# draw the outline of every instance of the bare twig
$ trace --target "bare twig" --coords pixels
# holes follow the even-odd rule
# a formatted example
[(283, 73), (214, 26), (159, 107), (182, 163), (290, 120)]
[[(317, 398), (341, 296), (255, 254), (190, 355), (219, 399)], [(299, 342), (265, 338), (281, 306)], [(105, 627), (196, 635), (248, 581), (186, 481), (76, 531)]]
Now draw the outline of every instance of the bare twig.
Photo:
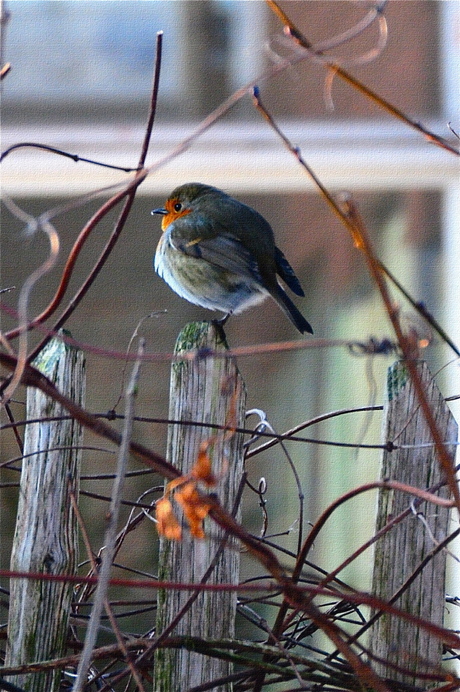
[(287, 14), (281, 9), (275, 0), (266, 0), (267, 4), (284, 25), (285, 34), (291, 37), (293, 41), (303, 48), (311, 55), (317, 58), (321, 58), (326, 68), (346, 82), (380, 107), (387, 111), (391, 115), (422, 134), (429, 141), (456, 155), (460, 155), (459, 150), (453, 146), (445, 139), (433, 133), (420, 123), (410, 118), (402, 111), (365, 85), (341, 67), (341, 65), (325, 56), (322, 51), (318, 51), (294, 24), (289, 18)]
[[(363, 251), (369, 271), (379, 291), (387, 313), (395, 331), (396, 336), (410, 373), (413, 380), (416, 393), (435, 443), (440, 462), (448, 479), (449, 487), (455, 499), (456, 505), (460, 511), (460, 491), (454, 475), (451, 459), (442, 440), (417, 372), (414, 360), (414, 346), (409, 337), (402, 330), (398, 312), (390, 296), (385, 280), (381, 262), (376, 256), (363, 222), (360, 216), (356, 205), (349, 195), (343, 195), (341, 205), (338, 204), (304, 160), (298, 148), (294, 147), (276, 124), (268, 111), (261, 103), (259, 91), (255, 87), (254, 92), (254, 101), (257, 108), (311, 177), (333, 210), (343, 222), (350, 232), (356, 247)], [(271, 0), (266, 0), (271, 5), (278, 6)]]
[[(145, 135), (137, 168), (138, 172), (130, 184), (104, 204), (86, 225), (82, 231), (70, 254), (66, 264), (60, 286), (48, 307), (31, 324), (30, 328), (44, 321), (56, 310), (60, 303), (67, 287), (76, 261), (84, 243), (96, 225), (118, 202), (127, 197), (123, 208), (110, 238), (93, 268), (57, 322), (51, 330), (50, 334), (56, 331), (63, 325), (79, 304), (91, 286), (107, 260), (120, 235), (132, 206), (137, 188), (143, 181), (148, 173), (143, 168), (147, 154), (156, 112), (161, 64), (162, 46), (162, 31), (157, 34), (157, 42), (153, 86)], [(29, 363), (45, 345), (51, 336), (47, 335), (29, 356)], [(5, 336), (11, 339), (17, 336), (20, 330), (14, 330)]]
[[(99, 627), (101, 613), (107, 598), (107, 592), (114, 554), (117, 531), (117, 526), (120, 510), (122, 494), (131, 439), (134, 413), (134, 402), (137, 390), (140, 368), (140, 360), (135, 363), (130, 381), (126, 393), (125, 419), (117, 463), (117, 473), (113, 488), (109, 512), (109, 522), (105, 536), (105, 547), (91, 615), (85, 639), (85, 643), (77, 672), (77, 677), (74, 684), (74, 692), (81, 692), (86, 684), (88, 672)], [(135, 670), (132, 671), (141, 691), (142, 685)], [(140, 357), (144, 348), (144, 344), (141, 340), (138, 352)]]
[[(24, 327), (27, 323), (27, 311), (30, 294), (36, 284), (46, 273), (50, 271), (55, 264), (59, 251), (60, 243), (58, 234), (55, 228), (49, 222), (41, 226), (42, 230), (47, 234), (50, 246), (48, 258), (38, 268), (31, 273), (24, 283), (19, 296), (18, 313), (21, 332), (20, 337), (16, 368), (8, 385), (3, 391), (1, 398), (2, 404), (7, 404), (21, 380), (27, 358), (28, 340), (27, 335), (27, 331)], [(29, 217), (29, 221), (32, 221), (32, 217)]]
[[(299, 148), (291, 143), (262, 102), (258, 87), (253, 88), (253, 103), (262, 116), (283, 142), (288, 150), (292, 153), (313, 181), (333, 212), (350, 231), (356, 247), (363, 249), (360, 232), (351, 216), (326, 188), (303, 157)], [(374, 261), (376, 266), (384, 273), (412, 305), (448, 345), (460, 356), (460, 350), (435, 319), (428, 312), (423, 304), (413, 299), (408, 292), (381, 261), (375, 256)]]

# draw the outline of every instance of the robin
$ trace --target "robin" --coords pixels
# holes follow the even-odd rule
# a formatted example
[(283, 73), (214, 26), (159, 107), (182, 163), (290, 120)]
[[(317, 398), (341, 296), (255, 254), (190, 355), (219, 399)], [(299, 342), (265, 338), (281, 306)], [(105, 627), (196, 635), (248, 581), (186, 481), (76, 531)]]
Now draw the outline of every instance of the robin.
[(258, 212), (218, 189), (201, 183), (188, 183), (175, 188), (162, 208), (155, 209), (150, 213), (162, 215), (162, 234), (156, 250), (154, 265), (155, 270), (177, 294), (192, 303), (211, 310), (218, 310), (226, 313), (220, 324), (224, 324), (228, 317), (263, 301), (269, 294), (301, 333), (313, 333), (312, 328), (293, 303), (277, 280), (277, 274), (296, 295), (305, 296), (302, 288), (292, 268), (282, 252), (275, 245), (273, 230), (269, 224)]

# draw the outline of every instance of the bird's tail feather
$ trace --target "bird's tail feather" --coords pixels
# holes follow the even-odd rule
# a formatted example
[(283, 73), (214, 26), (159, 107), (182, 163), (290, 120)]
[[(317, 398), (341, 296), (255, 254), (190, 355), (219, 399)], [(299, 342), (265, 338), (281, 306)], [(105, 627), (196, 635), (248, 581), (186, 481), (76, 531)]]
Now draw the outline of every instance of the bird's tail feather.
[(282, 310), (298, 330), (301, 333), (308, 333), (313, 334), (313, 329), (309, 323), (300, 312), (282, 288), (278, 285), (278, 289), (273, 297)]

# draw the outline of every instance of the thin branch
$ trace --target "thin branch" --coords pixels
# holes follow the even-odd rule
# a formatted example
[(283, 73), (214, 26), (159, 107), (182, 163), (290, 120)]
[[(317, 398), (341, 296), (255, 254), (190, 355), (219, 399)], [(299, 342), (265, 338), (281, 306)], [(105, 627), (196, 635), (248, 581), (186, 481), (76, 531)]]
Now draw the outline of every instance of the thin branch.
[(460, 155), (460, 151), (443, 138), (431, 132), (420, 123), (410, 118), (402, 111), (368, 87), (341, 67), (339, 63), (328, 58), (321, 50), (317, 51), (315, 48), (289, 18), (287, 14), (281, 9), (275, 0), (265, 0), (269, 7), (284, 25), (284, 31), (286, 35), (290, 36), (292, 40), (307, 51), (309, 55), (320, 58), (327, 69), (348, 83), (354, 88), (386, 111), (391, 115), (422, 134), (429, 141), (456, 155)]
[[(107, 593), (114, 554), (120, 508), (133, 427), (134, 405), (138, 382), (141, 363), (139, 359), (134, 365), (132, 375), (126, 393), (125, 418), (117, 462), (117, 473), (113, 487), (112, 496), (108, 517), (109, 521), (105, 536), (105, 546), (91, 615), (85, 639), (85, 644), (77, 671), (77, 675), (74, 685), (74, 692), (82, 692), (88, 678), (88, 670), (92, 659), (92, 655), (98, 632), (102, 610), (107, 599)], [(141, 341), (138, 353), (141, 357), (145, 342)], [(136, 672), (132, 671), (136, 678), (138, 677)], [(141, 679), (137, 679), (138, 686)]]
[[(37, 322), (42, 322), (53, 313), (60, 303), (68, 284), (77, 257), (86, 239), (97, 223), (122, 199), (127, 196), (125, 203), (110, 238), (93, 268), (53, 328), (29, 356), (28, 362), (32, 361), (49, 340), (52, 332), (56, 332), (67, 320), (82, 300), (98, 275), (108, 258), (120, 235), (132, 206), (137, 188), (143, 181), (148, 173), (143, 168), (147, 154), (156, 113), (161, 65), (163, 32), (158, 32), (157, 37), (156, 52), (153, 84), (145, 135), (142, 145), (137, 169), (138, 173), (128, 186), (103, 205), (86, 225), (81, 234), (68, 259), (61, 284), (55, 296), (48, 307), (37, 319)], [(16, 335), (16, 331), (6, 335), (11, 338)]]
[[(299, 147), (293, 145), (275, 121), (268, 110), (262, 103), (258, 87), (253, 88), (253, 103), (262, 116), (283, 142), (288, 150), (292, 153), (313, 181), (333, 212), (348, 229), (351, 234), (356, 246), (363, 249), (358, 230), (355, 223), (324, 185), (303, 157)], [(379, 259), (374, 257), (375, 264), (390, 280), (421, 315), (448, 345), (460, 356), (460, 350), (435, 319), (428, 312), (423, 304), (414, 300), (402, 285)]]
[[(5, 388), (0, 389), (2, 405), (8, 403), (21, 380), (25, 365), (27, 361), (27, 355), (28, 343), (27, 330), (24, 328), (27, 323), (27, 311), (30, 295), (36, 283), (47, 273), (52, 269), (56, 262), (58, 256), (60, 244), (59, 236), (56, 230), (51, 223), (42, 223), (41, 227), (48, 237), (50, 247), (47, 259), (36, 269), (30, 274), (24, 283), (20, 293), (18, 304), (18, 313), (20, 328), (20, 338), (16, 366), (11, 379)], [(33, 218), (29, 216), (29, 221)]]
[[(256, 107), (309, 174), (331, 207), (343, 222), (350, 232), (356, 247), (363, 251), (370, 274), (378, 289), (392, 325), (412, 379), (417, 397), (434, 441), (440, 462), (448, 480), (449, 487), (455, 499), (456, 505), (460, 512), (460, 490), (456, 481), (450, 456), (443, 442), (416, 368), (414, 345), (409, 337), (405, 335), (402, 329), (398, 313), (390, 297), (380, 262), (375, 254), (369, 237), (356, 205), (349, 196), (343, 196), (340, 207), (332, 196), (303, 159), (298, 148), (294, 147), (276, 124), (268, 111), (261, 103), (259, 91), (256, 87), (253, 92), (254, 102)], [(271, 0), (266, 0), (271, 5), (278, 6)]]
[[(118, 204), (132, 189), (140, 184), (146, 176), (145, 172), (140, 176), (140, 180), (136, 179), (131, 182), (127, 187), (107, 201), (103, 205), (91, 218), (85, 225), (74, 244), (70, 252), (63, 270), (61, 281), (54, 296), (48, 305), (38, 316), (28, 323), (19, 325), (18, 327), (6, 333), (5, 338), (11, 340), (21, 335), (24, 330), (30, 330), (43, 323), (46, 319), (52, 315), (59, 306), (69, 284), (78, 257), (86, 241), (96, 226), (108, 212)], [(55, 331), (47, 330), (46, 339), (42, 343), (39, 350), (54, 336), (61, 325)], [(33, 355), (29, 359), (29, 363), (33, 359), (38, 351), (34, 351)], [(42, 221), (40, 216), (38, 222)]]
[(22, 142), (11, 146), (2, 152), (0, 156), (0, 163), (13, 151), (20, 148), (29, 147), (41, 149), (53, 153), (72, 159), (75, 162), (86, 162), (95, 165), (121, 171), (128, 173), (141, 169), (137, 168), (131, 168), (114, 165), (109, 164), (95, 160), (82, 157), (77, 154), (73, 154), (52, 146), (40, 143), (32, 142)]

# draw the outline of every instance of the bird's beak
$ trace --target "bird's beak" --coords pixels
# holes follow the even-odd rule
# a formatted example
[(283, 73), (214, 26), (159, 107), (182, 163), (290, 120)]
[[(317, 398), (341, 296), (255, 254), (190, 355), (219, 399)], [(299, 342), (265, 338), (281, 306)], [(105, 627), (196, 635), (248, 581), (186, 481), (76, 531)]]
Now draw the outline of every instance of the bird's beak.
[(156, 214), (167, 215), (168, 213), (167, 209), (163, 208), (158, 208), (151, 211), (152, 216), (154, 214)]

